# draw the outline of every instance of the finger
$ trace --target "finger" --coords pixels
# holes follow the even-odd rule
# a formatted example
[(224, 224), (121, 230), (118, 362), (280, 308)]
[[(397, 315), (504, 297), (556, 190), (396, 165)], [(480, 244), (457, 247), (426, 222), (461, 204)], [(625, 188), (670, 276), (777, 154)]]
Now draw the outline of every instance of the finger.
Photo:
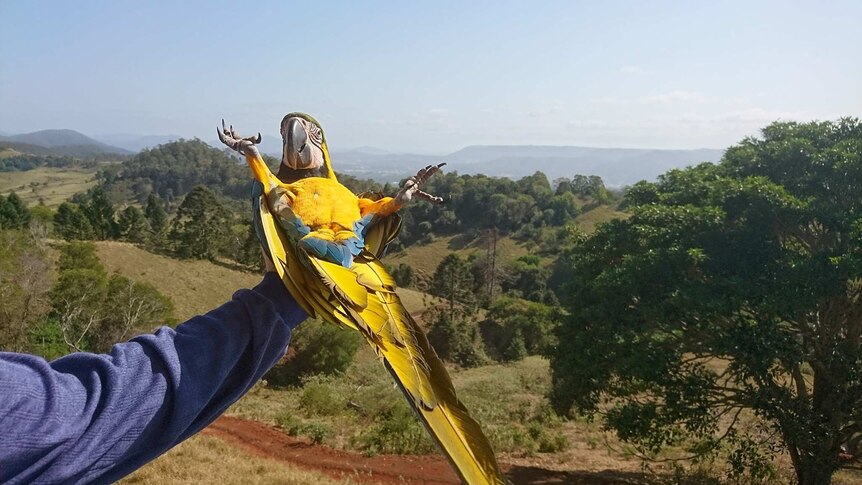
[(442, 197), (432, 195), (426, 192), (419, 190), (417, 190), (413, 195), (416, 197), (430, 201), (430, 202), (438, 204), (444, 202)]
[(261, 253), (264, 263), (264, 267), (266, 272), (275, 272), (276, 270), (275, 266), (271, 259), (267, 256), (266, 252), (261, 247)]
[(440, 170), (439, 166), (433, 166), (429, 165), (429, 166), (422, 170), (418, 176), (420, 185), (422, 184), (432, 177), (436, 172)]

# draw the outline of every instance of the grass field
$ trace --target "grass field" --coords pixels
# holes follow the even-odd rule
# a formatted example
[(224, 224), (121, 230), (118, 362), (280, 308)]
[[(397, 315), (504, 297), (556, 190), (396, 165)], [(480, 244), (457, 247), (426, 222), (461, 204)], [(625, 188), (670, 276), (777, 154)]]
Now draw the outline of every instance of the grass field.
[(189, 260), (179, 260), (152, 253), (127, 243), (108, 241), (96, 242), (98, 255), (109, 273), (117, 272), (135, 280), (149, 283), (171, 298), (175, 307), (175, 315), (179, 321), (183, 321), (195, 315), (207, 312), (229, 300), (234, 292), (242, 288), (250, 288), (258, 284), (262, 278), (262, 274), (241, 271), (217, 265), (207, 261)]
[(577, 216), (575, 220), (579, 228), (588, 233), (592, 233), (595, 229), (597, 224), (609, 221), (613, 219), (620, 219), (627, 218), (629, 214), (617, 210), (615, 206), (602, 205), (594, 208)]
[[(426, 244), (415, 244), (404, 250), (387, 255), (383, 261), (389, 265), (408, 264), (423, 278), (430, 278), (441, 261), (448, 255), (453, 252), (465, 257), (471, 254), (484, 254), (487, 244), (485, 238), (466, 239), (463, 235), (456, 236), (444, 236), (436, 238), (431, 242)], [(497, 245), (497, 254), (499, 261), (504, 262), (512, 261), (528, 253), (527, 249), (514, 240), (508, 237), (499, 237)]]
[(123, 484), (158, 485), (176, 485), (208, 483), (217, 483), (226, 485), (255, 484), (280, 484), (303, 485), (311, 484), (332, 485), (349, 482), (335, 481), (326, 475), (288, 466), (279, 462), (254, 456), (226, 443), (219, 438), (199, 434), (174, 448), (158, 459), (119, 482)]
[(92, 169), (39, 167), (35, 169), (26, 171), (4, 172), (0, 173), (0, 194), (5, 195), (13, 191), (28, 205), (35, 205), (41, 200), (49, 207), (56, 207), (76, 193), (85, 191), (94, 186), (96, 170)]
[(0, 147), (0, 159), (2, 159), (20, 155), (24, 154), (12, 148), (6, 147)]
[[(206, 312), (229, 300), (234, 292), (242, 288), (250, 288), (258, 284), (262, 278), (262, 274), (244, 271), (214, 264), (208, 261), (188, 260), (180, 260), (149, 252), (129, 243), (110, 241), (100, 241), (95, 243), (99, 257), (109, 273), (116, 272), (130, 278), (151, 284), (164, 294), (170, 296), (175, 306), (175, 316), (179, 321), (183, 321), (195, 315)], [(410, 289), (399, 289), (398, 292), (406, 308), (412, 313), (420, 312), (424, 307), (427, 297), (424, 293)], [(430, 301), (438, 301), (432, 296)]]

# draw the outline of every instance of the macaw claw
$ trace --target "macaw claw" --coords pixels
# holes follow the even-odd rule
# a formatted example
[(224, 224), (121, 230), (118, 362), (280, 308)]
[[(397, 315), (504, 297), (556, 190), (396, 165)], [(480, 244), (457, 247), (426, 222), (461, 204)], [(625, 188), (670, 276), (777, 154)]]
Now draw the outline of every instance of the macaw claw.
[(244, 155), (253, 153), (258, 151), (256, 145), (261, 142), (262, 138), (260, 132), (256, 136), (242, 137), (236, 133), (232, 125), (228, 128), (225, 123), (224, 119), (222, 119), (222, 125), (221, 129), (217, 128), (219, 140), (228, 147)]
[(419, 189), (420, 187), (430, 179), (435, 174), (440, 171), (442, 167), (446, 165), (446, 162), (435, 165), (429, 165), (421, 169), (415, 176), (411, 177), (405, 181), (404, 185), (395, 197), (402, 205), (407, 203), (414, 197), (426, 200), (433, 203), (439, 204), (444, 202), (443, 197), (435, 196)]

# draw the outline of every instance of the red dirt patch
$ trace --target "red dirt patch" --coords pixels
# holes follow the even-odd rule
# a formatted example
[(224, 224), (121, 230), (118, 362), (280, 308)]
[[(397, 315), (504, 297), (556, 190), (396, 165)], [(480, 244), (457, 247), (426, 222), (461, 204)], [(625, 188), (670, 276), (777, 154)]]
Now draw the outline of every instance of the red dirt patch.
[(322, 472), (335, 478), (350, 478), (355, 481), (366, 483), (398, 484), (411, 483), (433, 485), (458, 484), (459, 480), (445, 458), (431, 455), (421, 456), (393, 455), (381, 455), (370, 457), (335, 449), (325, 446), (312, 444), (307, 440), (289, 436), (275, 428), (258, 422), (227, 416), (222, 416), (207, 428), (204, 432), (246, 449), (259, 456)]
[[(258, 456), (279, 461), (303, 468), (321, 472), (337, 479), (350, 478), (354, 482), (380, 484), (401, 484), (405, 483), (435, 485), (458, 484), (459, 480), (446, 459), (440, 455), (379, 455), (371, 457), (310, 443), (308, 440), (289, 436), (274, 427), (258, 422), (230, 416), (222, 416), (203, 431), (248, 451)], [(509, 480), (516, 484), (636, 484), (645, 483), (645, 477), (639, 473), (610, 471), (596, 472), (556, 471), (530, 466), (501, 465)]]

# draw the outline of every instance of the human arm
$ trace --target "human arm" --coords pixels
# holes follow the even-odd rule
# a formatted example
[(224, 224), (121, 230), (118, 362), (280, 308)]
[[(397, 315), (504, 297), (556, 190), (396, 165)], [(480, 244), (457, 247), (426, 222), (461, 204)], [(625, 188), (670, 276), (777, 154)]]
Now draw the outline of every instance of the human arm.
[(109, 354), (75, 353), (49, 363), (38, 357), (0, 352), (0, 483), (110, 483), (145, 464), (208, 425), (253, 386), (256, 381), (284, 355), (292, 331), (306, 316), (286, 291), (275, 273), (267, 273), (263, 281), (252, 290), (239, 290), (228, 303), (202, 316), (197, 316), (173, 330), (164, 326), (154, 334), (141, 336), (114, 346)]

